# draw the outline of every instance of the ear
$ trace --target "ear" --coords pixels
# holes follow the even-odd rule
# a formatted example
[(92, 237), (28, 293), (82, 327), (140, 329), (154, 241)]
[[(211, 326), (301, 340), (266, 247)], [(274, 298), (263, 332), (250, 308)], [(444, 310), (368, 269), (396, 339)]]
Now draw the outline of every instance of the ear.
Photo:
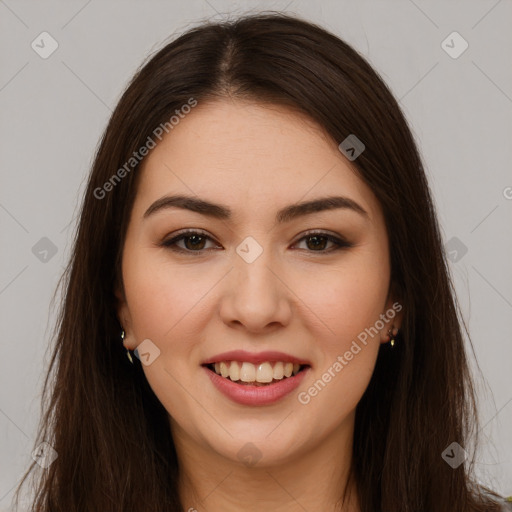
[(122, 286), (116, 285), (114, 293), (116, 298), (116, 310), (118, 319), (121, 326), (125, 333), (123, 344), (127, 349), (133, 350), (136, 348), (132, 327), (131, 316), (126, 299), (124, 291)]
[(398, 293), (395, 286), (391, 285), (385, 309), (381, 317), (385, 325), (383, 329), (381, 329), (381, 342), (385, 343), (390, 341), (389, 331), (392, 330), (394, 334), (401, 329), (403, 320), (404, 310), (404, 306), (401, 299), (401, 294)]

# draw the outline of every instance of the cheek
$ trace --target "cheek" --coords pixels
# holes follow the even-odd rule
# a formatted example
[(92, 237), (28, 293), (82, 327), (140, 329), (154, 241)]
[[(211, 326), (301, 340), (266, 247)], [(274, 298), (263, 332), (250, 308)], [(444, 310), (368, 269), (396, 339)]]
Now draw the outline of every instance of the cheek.
[(211, 271), (201, 274), (190, 267), (182, 268), (165, 261), (155, 253), (146, 255), (142, 252), (127, 259), (124, 267), (125, 283), (125, 289), (134, 331), (138, 339), (148, 338), (163, 341), (166, 335), (171, 335), (173, 330), (179, 330), (183, 321), (189, 313), (195, 316), (201, 309), (201, 300), (207, 291), (213, 287), (216, 280)]
[(160, 349), (160, 354), (152, 364), (142, 367), (148, 383), (167, 411), (185, 425), (194, 415), (194, 401), (190, 400), (189, 394), (183, 391), (182, 381), (190, 381), (190, 361), (194, 359), (193, 351), (202, 337), (200, 320), (202, 303), (201, 299), (214, 283), (214, 276), (198, 276), (190, 266), (188, 271), (162, 260), (155, 252), (140, 250), (131, 254), (124, 262), (125, 290), (131, 318), (133, 332), (138, 344), (148, 338)]
[(378, 261), (355, 257), (338, 267), (324, 272), (319, 271), (311, 275), (306, 281), (303, 276), (301, 290), (297, 293), (301, 297), (305, 297), (304, 301), (330, 329), (329, 333), (339, 341), (347, 341), (358, 335), (362, 330), (373, 325), (383, 311), (387, 295), (389, 283), (389, 275), (385, 259)]
[(373, 329), (382, 312), (387, 293), (387, 274), (376, 268), (372, 271), (367, 265), (362, 267), (354, 266), (333, 272), (326, 273), (321, 277), (317, 275), (313, 294), (308, 294), (307, 306), (321, 319), (322, 323), (311, 321), (317, 326), (311, 329), (317, 344), (318, 365), (305, 386), (299, 401), (317, 413), (326, 416), (324, 428), (328, 429), (334, 424), (344, 421), (346, 415), (356, 407), (368, 385), (373, 373), (380, 345), (380, 334)]
[(380, 346), (380, 331), (375, 329), (375, 324), (384, 310), (389, 284), (389, 274), (387, 259), (374, 256), (383, 253), (369, 247), (344, 260), (344, 264), (325, 272), (319, 272), (309, 279), (300, 293), (307, 297), (307, 306), (319, 316), (323, 323), (317, 325), (315, 338), (318, 344), (319, 361), (317, 369), (307, 385), (305, 400), (314, 399), (317, 410), (330, 410), (334, 421), (340, 420), (357, 405), (371, 378)]

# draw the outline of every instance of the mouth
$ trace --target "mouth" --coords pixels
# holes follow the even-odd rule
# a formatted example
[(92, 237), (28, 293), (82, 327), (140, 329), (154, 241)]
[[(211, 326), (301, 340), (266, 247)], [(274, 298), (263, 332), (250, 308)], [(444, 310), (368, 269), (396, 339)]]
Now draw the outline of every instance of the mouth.
[(223, 361), (201, 365), (208, 370), (224, 379), (243, 386), (264, 387), (292, 378), (311, 367), (311, 365), (280, 361), (267, 361), (255, 364), (245, 361), (230, 361)]

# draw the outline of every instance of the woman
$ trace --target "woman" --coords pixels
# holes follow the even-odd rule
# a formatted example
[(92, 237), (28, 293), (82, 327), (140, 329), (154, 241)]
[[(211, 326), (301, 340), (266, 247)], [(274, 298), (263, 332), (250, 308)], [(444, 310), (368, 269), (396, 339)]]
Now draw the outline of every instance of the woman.
[(44, 385), (52, 393), (37, 442), (46, 441), (46, 470), (37, 482), (34, 511), (341, 510), (346, 512), (501, 511), (502, 499), (474, 482), (470, 455), (477, 420), (473, 387), (435, 211), (418, 151), (408, 126), (392, 94), (370, 65), (344, 42), (315, 25), (284, 15), (270, 14), (196, 27), (163, 48), (140, 69), (117, 105), (99, 147), (87, 187), (72, 257), (66, 275), (65, 294), (50, 372), (55, 371), (55, 381)]

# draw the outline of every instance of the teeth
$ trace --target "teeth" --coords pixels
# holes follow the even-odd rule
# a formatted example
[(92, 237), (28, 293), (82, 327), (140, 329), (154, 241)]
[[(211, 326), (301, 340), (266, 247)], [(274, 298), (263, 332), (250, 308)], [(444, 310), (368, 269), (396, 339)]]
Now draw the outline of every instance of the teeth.
[(284, 367), (282, 362), (277, 362), (274, 367), (273, 371), (273, 375), (274, 379), (281, 380), (284, 376)]
[(229, 378), (233, 381), (241, 380), (240, 379), (240, 367), (238, 363), (234, 361), (232, 361), (229, 368)]
[(273, 370), (271, 364), (268, 362), (264, 362), (259, 365), (256, 374), (256, 381), (263, 383), (268, 383), (272, 382), (273, 378)]
[(256, 366), (248, 362), (226, 361), (214, 363), (215, 372), (225, 378), (229, 378), (233, 381), (241, 381), (247, 383), (255, 382), (260, 383), (270, 383), (276, 380), (281, 380), (286, 377), (290, 377), (297, 374), (301, 367), (299, 363), (283, 362), (264, 362)]
[[(229, 375), (229, 368), (225, 361), (220, 363), (220, 375), (223, 377), (227, 378)], [(218, 372), (216, 367), (215, 369), (216, 373), (218, 373), (219, 375), (219, 370)]]
[[(240, 372), (240, 380), (242, 380), (242, 382), (254, 382), (256, 379), (256, 369), (254, 365), (250, 363), (247, 362), (243, 362)], [(232, 365), (237, 363), (232, 363)]]

